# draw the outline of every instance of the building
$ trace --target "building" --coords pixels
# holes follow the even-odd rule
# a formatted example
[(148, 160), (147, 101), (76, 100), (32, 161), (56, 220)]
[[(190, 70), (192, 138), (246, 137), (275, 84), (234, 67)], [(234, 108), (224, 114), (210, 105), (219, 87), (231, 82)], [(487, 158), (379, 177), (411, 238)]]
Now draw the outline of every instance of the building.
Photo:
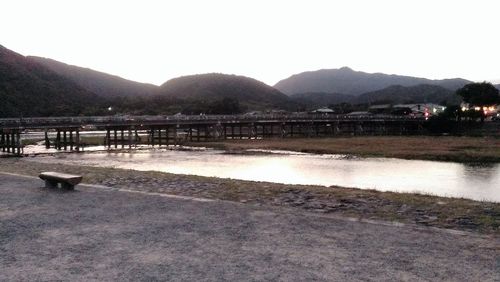
[(333, 114), (334, 112), (334, 110), (324, 107), (326, 108), (320, 108), (313, 111), (311, 112), (314, 113), (318, 113), (329, 114)]
[(446, 107), (441, 105), (430, 103), (416, 103), (412, 104), (398, 104), (393, 106), (393, 109), (410, 109), (410, 115), (419, 116), (423, 116), (427, 117), (441, 113), (446, 109)]
[(475, 106), (477, 107), (473, 107), (467, 103), (463, 103), (459, 106), (461, 106), (462, 111), (467, 111), (473, 109), (477, 111), (483, 111), (485, 116), (488, 117), (496, 117), (500, 116), (500, 105), (494, 105), (481, 107)]
[(382, 104), (380, 105), (374, 105), (369, 107), (368, 111), (373, 114), (390, 114), (392, 110), (392, 105), (388, 104)]

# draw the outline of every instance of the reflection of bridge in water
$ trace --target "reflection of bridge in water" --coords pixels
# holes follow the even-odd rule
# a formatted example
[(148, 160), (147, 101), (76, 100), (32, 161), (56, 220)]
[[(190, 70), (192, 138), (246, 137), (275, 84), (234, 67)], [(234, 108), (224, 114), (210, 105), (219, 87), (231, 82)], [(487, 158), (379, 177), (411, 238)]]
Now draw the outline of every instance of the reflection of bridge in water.
[(78, 151), (84, 149), (79, 132), (93, 130), (101, 130), (105, 132), (104, 142), (108, 149), (132, 148), (141, 142), (150, 146), (163, 146), (175, 144), (181, 141), (191, 141), (195, 142), (231, 139), (255, 139), (278, 138), (350, 136), (357, 135), (409, 135), (422, 134), (425, 119), (393, 116), (358, 116), (336, 115), (296, 114), (289, 115), (245, 115), (155, 116), (136, 116), (76, 117), (33, 118), (15, 119), (0, 119), (0, 153), (14, 155), (21, 155), (23, 150), (22, 137), (28, 132), (44, 132), (45, 148), (54, 148), (59, 150)]

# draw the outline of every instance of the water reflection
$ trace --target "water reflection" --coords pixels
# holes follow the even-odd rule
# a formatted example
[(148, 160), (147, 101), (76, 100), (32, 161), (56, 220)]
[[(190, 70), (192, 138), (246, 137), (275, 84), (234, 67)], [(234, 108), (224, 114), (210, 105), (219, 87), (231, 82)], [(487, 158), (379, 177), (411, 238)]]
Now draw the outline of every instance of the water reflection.
[(494, 178), (495, 178), (496, 174), (495, 175), (495, 170), (494, 168), (499, 165), (498, 164), (490, 163), (472, 163), (468, 164), (464, 164), (463, 167), (463, 172), (466, 176), (474, 178), (482, 177), (487, 179)]
[(290, 184), (306, 184), (330, 186), (334, 185), (386, 191), (413, 192), (500, 202), (500, 164), (478, 165), (467, 165), (456, 163), (378, 158), (363, 159), (361, 158), (347, 159), (343, 156), (335, 155), (287, 154), (285, 152), (274, 154), (244, 155), (226, 154), (222, 151), (212, 150), (191, 152), (187, 151), (154, 150), (152, 151), (137, 151), (130, 153), (112, 153), (104, 152), (37, 157), (34, 161), (70, 163), (141, 170), (151, 170), (183, 174), (190, 174), (259, 181), (266, 181)]

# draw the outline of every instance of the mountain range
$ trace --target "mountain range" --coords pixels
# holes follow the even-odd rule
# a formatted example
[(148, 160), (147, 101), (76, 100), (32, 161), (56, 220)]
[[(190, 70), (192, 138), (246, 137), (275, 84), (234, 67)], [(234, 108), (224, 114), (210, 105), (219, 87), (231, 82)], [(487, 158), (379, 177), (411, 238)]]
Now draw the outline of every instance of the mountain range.
[(422, 84), (435, 85), (454, 91), (471, 82), (461, 78), (438, 80), (397, 75), (391, 75), (380, 73), (368, 73), (359, 71), (355, 71), (347, 67), (337, 69), (327, 69), (305, 72), (293, 75), (286, 79), (280, 81), (273, 87), (288, 95), (303, 93), (339, 93), (357, 96), (369, 92), (380, 90), (394, 85), (407, 86), (413, 86)]
[[(0, 45), (0, 117), (20, 117), (43, 116), (74, 115), (129, 114), (174, 114), (180, 112), (188, 114), (210, 113), (215, 114), (238, 113), (245, 111), (279, 109), (296, 110), (296, 104), (287, 96), (272, 87), (254, 79), (242, 76), (212, 73), (188, 76), (172, 79), (160, 86), (136, 82), (86, 68), (70, 65), (50, 59), (30, 56), (25, 57)], [(112, 111), (107, 111), (110, 106)]]
[(398, 85), (394, 85), (378, 90), (362, 94), (358, 96), (335, 93), (326, 93), (322, 92), (316, 93), (304, 93), (294, 94), (289, 97), (295, 101), (304, 105), (310, 109), (343, 103), (358, 104), (396, 104), (419, 103), (454, 104), (460, 104), (460, 99), (455, 92), (440, 86), (424, 84), (412, 86), (407, 87)]
[[(208, 113), (213, 114), (224, 114), (258, 110), (282, 109), (289, 110), (307, 110), (340, 103), (363, 104), (431, 102), (436, 103), (458, 104), (460, 101), (454, 91), (471, 81), (459, 78), (455, 79), (434, 80), (405, 76), (355, 71), (346, 67), (338, 69), (323, 70), (301, 73), (280, 81), (273, 87), (252, 78), (241, 76), (215, 73), (192, 75), (171, 79), (160, 86), (132, 81), (113, 75), (56, 61), (51, 59), (20, 55), (0, 45), (0, 117), (72, 115), (131, 114), (174, 114), (180, 112), (188, 114)], [(107, 110), (110, 105), (113, 109), (112, 113)]]

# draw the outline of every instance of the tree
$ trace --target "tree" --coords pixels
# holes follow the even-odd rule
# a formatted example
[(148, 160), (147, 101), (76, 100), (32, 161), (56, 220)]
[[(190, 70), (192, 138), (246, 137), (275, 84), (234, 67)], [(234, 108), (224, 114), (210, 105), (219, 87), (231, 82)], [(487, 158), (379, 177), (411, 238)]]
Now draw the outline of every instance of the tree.
[(353, 105), (349, 103), (343, 102), (344, 103), (336, 104), (330, 104), (328, 107), (333, 110), (334, 110), (335, 113), (342, 114), (350, 113), (350, 112), (354, 111), (354, 109)]
[[(464, 99), (462, 100), (470, 105), (468, 106), (480, 107), (491, 106), (500, 103), (500, 97), (499, 90), (494, 87), (491, 83), (484, 82), (480, 83), (470, 83), (459, 89), (455, 92)], [(484, 121), (484, 112), (481, 116), (481, 121)]]
[(439, 114), (439, 117), (441, 117), (444, 119), (451, 120), (460, 121), (461, 119), (462, 114), (460, 106), (456, 105), (450, 105), (452, 106), (447, 106), (443, 112)]
[(228, 97), (224, 97), (224, 98), (220, 100), (216, 100), (209, 104), (207, 113), (211, 114), (237, 114), (242, 112), (239, 102), (237, 99)]
[(479, 106), (477, 107), (489, 106), (500, 103), (500, 99), (499, 90), (490, 83), (483, 82), (481, 83), (472, 83), (468, 84), (461, 88), (457, 90), (457, 94), (463, 98), (464, 102), (468, 103), (472, 106)]

